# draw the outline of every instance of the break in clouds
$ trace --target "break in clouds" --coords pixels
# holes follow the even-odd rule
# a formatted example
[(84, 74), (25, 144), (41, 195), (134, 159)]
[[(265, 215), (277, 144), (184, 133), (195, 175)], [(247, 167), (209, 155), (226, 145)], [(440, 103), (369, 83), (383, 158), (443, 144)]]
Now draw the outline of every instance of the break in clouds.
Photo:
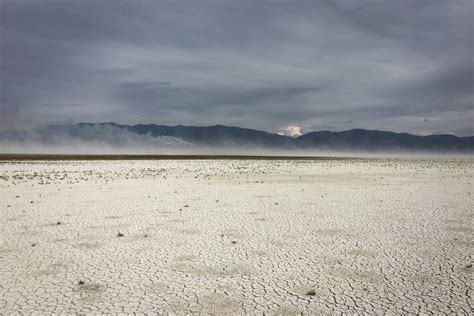
[(2, 130), (21, 129), (52, 124), (109, 121), (131, 124), (143, 123), (197, 125), (223, 124), (240, 126), (295, 136), (313, 130), (342, 130), (360, 128), (410, 132), (415, 134), (452, 133), (461, 136), (474, 135), (474, 122), (473, 2), (469, 0), (395, 1), (97, 1), (88, 0), (74, 1), (49, 0), (45, 1), (0, 0), (1, 74), (0, 126)]

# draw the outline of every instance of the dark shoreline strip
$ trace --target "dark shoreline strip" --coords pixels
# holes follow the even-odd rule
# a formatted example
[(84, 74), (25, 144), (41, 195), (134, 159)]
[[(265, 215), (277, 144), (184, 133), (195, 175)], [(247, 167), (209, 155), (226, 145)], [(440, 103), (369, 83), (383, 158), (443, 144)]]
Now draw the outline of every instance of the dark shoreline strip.
[(242, 155), (100, 155), (50, 154), (0, 154), (0, 161), (13, 161), (18, 160), (23, 161), (34, 160), (32, 161), (67, 160), (75, 161), (73, 160), (340, 160), (355, 159), (357, 158), (341, 157), (329, 157), (307, 156), (276, 156)]

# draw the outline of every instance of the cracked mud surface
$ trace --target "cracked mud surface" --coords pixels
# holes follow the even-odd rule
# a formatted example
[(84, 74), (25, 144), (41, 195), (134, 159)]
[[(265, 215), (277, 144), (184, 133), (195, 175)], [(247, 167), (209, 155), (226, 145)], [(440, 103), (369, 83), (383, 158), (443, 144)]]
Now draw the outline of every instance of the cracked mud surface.
[(345, 312), (350, 313), (473, 313), (474, 181), (474, 160), (367, 160), (288, 161), (215, 160), (207, 161), (132, 161), (0, 162), (0, 313), (22, 312), (65, 313), (107, 312), (244, 313), (275, 313), (280, 314)]

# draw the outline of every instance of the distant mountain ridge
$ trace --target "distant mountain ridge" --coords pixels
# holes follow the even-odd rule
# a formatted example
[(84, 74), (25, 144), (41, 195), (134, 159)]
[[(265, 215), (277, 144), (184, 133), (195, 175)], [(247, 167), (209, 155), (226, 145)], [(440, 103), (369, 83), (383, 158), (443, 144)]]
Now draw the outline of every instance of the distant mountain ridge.
[(110, 142), (120, 144), (122, 138), (112, 136), (126, 132), (132, 135), (141, 135), (148, 139), (152, 138), (162, 139), (169, 143), (185, 144), (199, 146), (219, 147), (283, 149), (354, 151), (409, 151), (474, 152), (474, 136), (466, 137), (459, 137), (447, 134), (441, 135), (420, 136), (408, 134), (374, 130), (355, 129), (339, 132), (322, 131), (316, 132), (310, 132), (295, 138), (257, 130), (224, 125), (204, 126), (173, 126), (149, 124), (125, 125), (110, 123), (82, 123), (71, 125), (54, 125), (27, 130), (23, 130), (0, 133), (0, 142), (39, 142), (43, 144), (52, 144), (65, 139), (72, 140)]
[(348, 131), (336, 132), (323, 131), (307, 133), (297, 138), (298, 144), (304, 148), (313, 148), (311, 147), (332, 149), (343, 148), (346, 150), (368, 150), (373, 151), (396, 150), (419, 151), (470, 151), (474, 152), (474, 136), (466, 137), (460, 137), (453, 135), (447, 134), (420, 136), (404, 133), (398, 133), (375, 130), (353, 129)]

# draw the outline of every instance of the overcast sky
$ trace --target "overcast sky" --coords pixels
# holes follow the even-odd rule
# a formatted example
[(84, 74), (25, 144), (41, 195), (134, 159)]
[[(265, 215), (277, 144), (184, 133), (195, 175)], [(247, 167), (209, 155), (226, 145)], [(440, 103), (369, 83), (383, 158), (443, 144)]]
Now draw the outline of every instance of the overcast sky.
[(50, 0), (35, 1), (0, 0), (1, 89), (0, 124), (2, 130), (65, 123), (111, 121), (130, 124), (143, 123), (197, 125), (225, 124), (277, 132), (306, 132), (314, 130), (343, 130), (361, 128), (411, 132), (416, 134), (449, 133), (474, 136), (474, 54), (473, 50), (474, 0), (343, 1), (255, 0), (222, 1), (82, 0), (78, 1)]

